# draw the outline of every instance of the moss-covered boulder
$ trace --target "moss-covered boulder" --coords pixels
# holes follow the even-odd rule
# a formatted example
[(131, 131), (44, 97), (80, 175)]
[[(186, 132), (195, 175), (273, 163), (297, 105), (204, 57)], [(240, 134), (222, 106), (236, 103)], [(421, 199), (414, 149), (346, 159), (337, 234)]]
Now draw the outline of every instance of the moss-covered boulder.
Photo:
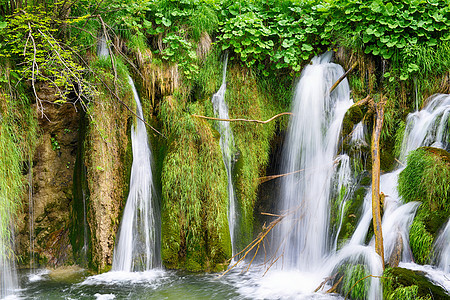
[(430, 262), (432, 245), (437, 233), (447, 220), (450, 214), (450, 154), (444, 150), (430, 147), (423, 147), (409, 153), (407, 167), (399, 174), (399, 184), (398, 189), (400, 194), (405, 202), (416, 201), (420, 201), (421, 203), (411, 227), (410, 232), (410, 244), (415, 260), (419, 263), (424, 264)]
[(385, 270), (382, 281), (383, 283), (383, 291), (384, 299), (438, 299), (449, 299), (450, 297), (442, 287), (435, 285), (426, 278), (424, 273), (420, 271), (415, 271), (398, 267), (396, 268), (389, 268)]

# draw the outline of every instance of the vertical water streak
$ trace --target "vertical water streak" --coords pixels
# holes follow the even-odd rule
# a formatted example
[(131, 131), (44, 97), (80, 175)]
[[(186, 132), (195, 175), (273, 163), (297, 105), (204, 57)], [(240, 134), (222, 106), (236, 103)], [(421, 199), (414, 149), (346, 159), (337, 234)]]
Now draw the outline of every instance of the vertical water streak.
[[(129, 272), (134, 271), (145, 271), (160, 266), (159, 251), (159, 234), (158, 227), (159, 215), (157, 214), (152, 175), (151, 162), (152, 156), (147, 135), (145, 124), (140, 119), (136, 119), (136, 125), (132, 127), (131, 133), (133, 160), (131, 171), (129, 193), (123, 215), (118, 235), (118, 240), (114, 252), (112, 270)], [(140, 100), (131, 77), (129, 77), (129, 83), (132, 88), (134, 97), (136, 104), (136, 114), (143, 120), (143, 113)]]
[(104, 34), (100, 34), (97, 45), (97, 56), (100, 58), (105, 58), (109, 56), (109, 50), (107, 44), (106, 38)]
[(311, 64), (306, 66), (296, 87), (292, 110), (293, 116), (290, 121), (283, 156), (283, 173), (289, 173), (302, 170), (293, 175), (285, 176), (282, 180), (281, 186), (282, 190), (280, 212), (288, 214), (275, 232), (275, 247), (279, 247), (280, 255), (283, 254), (284, 266), (301, 270), (314, 270), (317, 266), (322, 264), (324, 256), (328, 254), (334, 240), (329, 234), (329, 210), (331, 185), (334, 169), (334, 158), (336, 154), (339, 135), (344, 115), (352, 103), (348, 83), (345, 78), (330, 95), (330, 88), (344, 72), (341, 66), (330, 62), (332, 53), (328, 52), (321, 56), (313, 58)]
[[(233, 178), (232, 173), (234, 150), (235, 149), (234, 138), (229, 122), (218, 121), (218, 130), (220, 134), (220, 144), (222, 152), (223, 161), (227, 172), (228, 183), (227, 187), (228, 195), (228, 219), (232, 250), (233, 257), (236, 253), (235, 239), (237, 218), (236, 198), (233, 183)], [(212, 102), (215, 114), (222, 119), (229, 119), (228, 108), (225, 98), (226, 88), (226, 75), (228, 54), (225, 54), (223, 65), (223, 72), (222, 83), (218, 91), (212, 97)]]
[(34, 274), (34, 238), (35, 240), (34, 231), (34, 213), (33, 190), (33, 185), (32, 158), (30, 157), (28, 161), (28, 197), (29, 213), (28, 218), (29, 216), (29, 260), (30, 258), (29, 266), (32, 274), (33, 272)]
[(450, 273), (450, 218), (443, 230), (439, 235), (436, 240), (434, 244), (435, 263), (439, 268), (445, 272)]
[[(8, 222), (4, 222), (3, 219), (0, 223), (0, 299), (13, 294), (18, 288), (18, 284), (16, 271), (15, 264), (15, 256), (13, 251), (14, 239), (14, 233), (13, 226)], [(0, 210), (0, 215), (4, 218), (3, 214), (8, 215), (12, 215), (8, 208)], [(0, 202), (0, 209), (2, 206)], [(1, 198), (0, 201), (4, 201)]]
[(336, 191), (339, 207), (339, 214), (338, 218), (339, 222), (336, 230), (334, 242), (331, 249), (336, 249), (340, 230), (342, 226), (344, 213), (345, 205), (349, 198), (349, 196), (353, 187), (353, 182), (352, 173), (350, 165), (350, 157), (345, 154), (337, 156), (335, 161), (340, 164), (336, 173), (334, 181), (338, 183), (334, 185), (337, 187)]

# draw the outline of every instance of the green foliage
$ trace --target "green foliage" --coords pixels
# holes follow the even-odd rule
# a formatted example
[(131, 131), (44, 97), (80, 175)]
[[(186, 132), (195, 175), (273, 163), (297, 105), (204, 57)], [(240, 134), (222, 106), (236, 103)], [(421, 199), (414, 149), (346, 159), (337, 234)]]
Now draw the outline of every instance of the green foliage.
[[(439, 44), (446, 44), (442, 48), (447, 49), (450, 36), (448, 29), (450, 22), (450, 9), (446, 0), (425, 1), (417, 0), (410, 1), (400, 0), (392, 1), (372, 0), (368, 1), (351, 0), (335, 1), (328, 11), (331, 17), (321, 38), (353, 36), (352, 32), (357, 33), (355, 46), (362, 45), (366, 54), (372, 54), (393, 62), (393, 69), (384, 75), (391, 81), (398, 79), (406, 80), (419, 72), (429, 72), (423, 67), (427, 64), (417, 58), (422, 56), (421, 52), (429, 52), (437, 51), (446, 57), (447, 68), (443, 65), (444, 69), (438, 69), (444, 72), (448, 69), (448, 54), (441, 50)], [(426, 60), (434, 60), (434, 64), (442, 63), (434, 57), (430, 57)]]
[(316, 1), (297, 2), (293, 1), (277, 1), (272, 0), (264, 2), (254, 1), (255, 2), (233, 1), (226, 2), (222, 11), (222, 22), (218, 38), (223, 50), (232, 49), (247, 66), (255, 66), (267, 76), (270, 69), (291, 68), (294, 72), (299, 72), (302, 66), (312, 55), (322, 51), (324, 47), (328, 45), (330, 41), (318, 38), (325, 22), (321, 12), (326, 9)]
[[(38, 82), (45, 82), (52, 86), (60, 98), (57, 102), (66, 102), (70, 92), (75, 92), (77, 100), (90, 95), (91, 91), (91, 87), (84, 78), (84, 68), (79, 65), (74, 59), (75, 54), (72, 49), (65, 47), (62, 41), (56, 38), (57, 28), (63, 23), (56, 19), (42, 7), (37, 6), (28, 8), (7, 18), (7, 25), (5, 29), (1, 31), (0, 36), (3, 41), (0, 45), (0, 58), (10, 59), (17, 64), (15, 68), (16, 75), (19, 81), (23, 79), (31, 82), (34, 91)], [(34, 96), (38, 98), (36, 91)]]

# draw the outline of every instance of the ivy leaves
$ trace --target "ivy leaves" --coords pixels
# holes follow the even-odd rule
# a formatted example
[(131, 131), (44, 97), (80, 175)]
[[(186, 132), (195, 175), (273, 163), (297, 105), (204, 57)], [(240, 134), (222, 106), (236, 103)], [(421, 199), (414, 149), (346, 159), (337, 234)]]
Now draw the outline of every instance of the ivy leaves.
[(304, 62), (317, 52), (321, 51), (321, 45), (328, 45), (327, 41), (318, 39), (318, 35), (324, 23), (324, 19), (320, 18), (319, 11), (312, 4), (296, 3), (289, 1), (278, 1), (270, 0), (266, 2), (252, 2), (248, 3), (234, 2), (225, 7), (222, 11), (223, 20), (219, 31), (218, 40), (223, 50), (230, 49), (236, 53), (241, 61), (250, 67), (255, 66), (265, 75), (269, 75), (270, 70), (286, 68), (299, 72)]
[(334, 4), (333, 12), (335, 17), (331, 24), (337, 32), (358, 33), (362, 39), (365, 53), (380, 56), (384, 59), (398, 62), (394, 70), (386, 75), (391, 82), (396, 79), (407, 80), (412, 75), (420, 71), (420, 67), (412, 60), (404, 59), (410, 56), (410, 49), (416, 47), (435, 47), (439, 44), (450, 40), (450, 34), (448, 29), (450, 25), (450, 8), (443, 0), (426, 1), (416, 0), (406, 1), (400, 0), (387, 2), (380, 0), (365, 1), (347, 0)]

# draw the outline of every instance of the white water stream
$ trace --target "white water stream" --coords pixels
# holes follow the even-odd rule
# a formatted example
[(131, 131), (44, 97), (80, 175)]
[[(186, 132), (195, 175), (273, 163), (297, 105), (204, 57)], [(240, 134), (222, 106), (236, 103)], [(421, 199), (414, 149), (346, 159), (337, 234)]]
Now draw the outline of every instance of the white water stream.
[(329, 90), (332, 85), (344, 72), (341, 66), (330, 62), (332, 53), (328, 52), (321, 56), (313, 58), (311, 64), (306, 66), (297, 85), (293, 102), (293, 116), (290, 121), (283, 156), (283, 161), (282, 173), (298, 172), (293, 175), (285, 176), (282, 181), (282, 193), (279, 208), (280, 212), (289, 214), (275, 231), (275, 245), (280, 245), (279, 254), (283, 256), (283, 266), (288, 269), (296, 269), (304, 271), (313, 271), (322, 265), (325, 257), (330, 253), (334, 239), (330, 237), (329, 230), (330, 196), (332, 187), (332, 180), (335, 169), (335, 160), (339, 135), (343, 118), (347, 110), (352, 104), (348, 83), (345, 79), (330, 96)]
[[(236, 250), (235, 238), (237, 227), (237, 219), (238, 215), (237, 210), (235, 193), (233, 183), (233, 176), (232, 172), (233, 162), (233, 158), (235, 150), (234, 137), (229, 122), (222, 121), (218, 121), (218, 130), (220, 134), (220, 144), (222, 152), (223, 161), (227, 172), (228, 183), (227, 187), (228, 195), (228, 219), (232, 250), (232, 256), (236, 254)], [(226, 88), (226, 74), (228, 55), (225, 54), (223, 69), (223, 74), (222, 83), (218, 91), (212, 97), (212, 102), (215, 114), (222, 119), (229, 119), (228, 108), (225, 98)]]
[[(155, 199), (151, 163), (152, 155), (149, 145), (146, 128), (144, 122), (136, 118), (136, 125), (132, 127), (131, 134), (133, 158), (130, 180), (129, 192), (121, 223), (116, 246), (114, 251), (112, 271), (123, 271), (127, 272), (138, 271), (146, 271), (160, 266), (159, 249), (158, 213), (155, 207)], [(136, 105), (136, 114), (142, 119), (144, 118), (142, 108), (139, 97), (131, 77), (129, 77), (129, 83), (132, 88)]]

